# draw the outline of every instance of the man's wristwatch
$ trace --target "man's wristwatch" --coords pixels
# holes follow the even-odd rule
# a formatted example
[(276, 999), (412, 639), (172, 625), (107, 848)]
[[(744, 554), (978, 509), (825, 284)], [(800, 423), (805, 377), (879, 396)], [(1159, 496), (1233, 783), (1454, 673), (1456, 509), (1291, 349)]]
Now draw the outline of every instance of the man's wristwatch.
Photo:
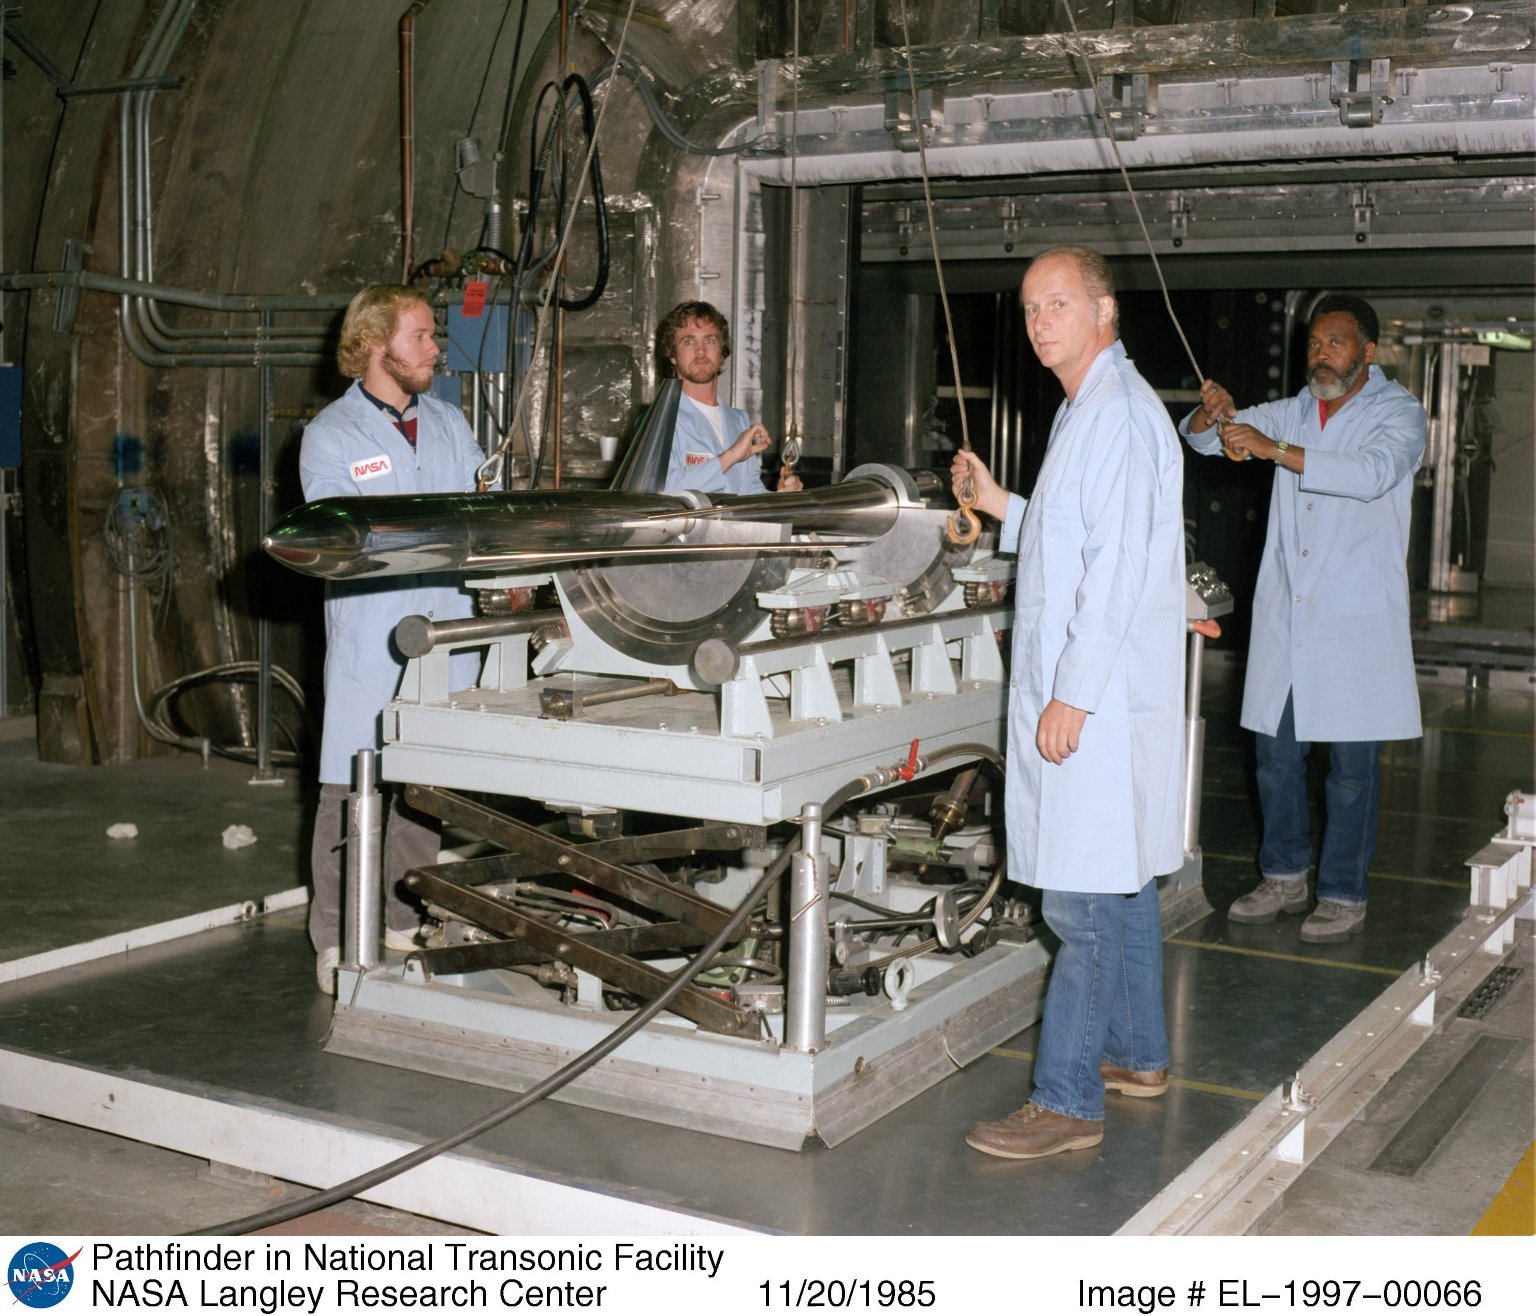
[(1275, 441), (1275, 452), (1273, 460), (1277, 464), (1282, 464), (1285, 455), (1288, 451), (1290, 446), (1287, 442), (1281, 441)]

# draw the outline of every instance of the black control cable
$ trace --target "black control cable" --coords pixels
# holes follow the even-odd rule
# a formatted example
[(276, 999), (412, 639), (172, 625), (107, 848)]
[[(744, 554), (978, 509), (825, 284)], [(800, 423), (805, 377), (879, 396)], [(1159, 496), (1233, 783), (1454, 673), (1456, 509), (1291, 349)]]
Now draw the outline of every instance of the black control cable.
[[(566, 311), (578, 311), (590, 308), (603, 294), (609, 275), (609, 235), (606, 202), (601, 173), (600, 154), (596, 138), (594, 102), (588, 83), (579, 73), (571, 72), (562, 84), (562, 96), (567, 98), (572, 88), (576, 91), (581, 103), (583, 131), (591, 148), (587, 156), (596, 228), (598, 265), (593, 287), (584, 295), (570, 298), (560, 295), (558, 305)], [(563, 209), (564, 195), (562, 186), (561, 203)], [(556, 276), (563, 282), (563, 274)]]

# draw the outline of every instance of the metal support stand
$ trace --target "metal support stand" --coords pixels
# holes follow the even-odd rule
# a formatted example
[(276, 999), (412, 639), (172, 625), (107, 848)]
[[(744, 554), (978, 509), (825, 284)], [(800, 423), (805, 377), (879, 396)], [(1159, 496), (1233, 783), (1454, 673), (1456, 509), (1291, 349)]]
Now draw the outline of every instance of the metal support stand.
[(820, 803), (809, 802), (803, 806), (801, 849), (791, 867), (788, 995), (786, 999), (785, 1049), (808, 1054), (823, 1049), (826, 1039), (826, 1004), (829, 949), (827, 931), (829, 887), (829, 864), (821, 849), (822, 816)]
[(1190, 635), (1186, 674), (1186, 756), (1184, 782), (1183, 848), (1186, 857), (1198, 855), (1205, 728), (1201, 708), (1205, 635), (1193, 628), (1195, 623), (1212, 621), (1233, 611), (1234, 603), (1230, 590), (1209, 566), (1201, 561), (1189, 565), (1187, 572), (1186, 619)]
[[(283, 779), (271, 767), (272, 697), (272, 626), (269, 608), (260, 608), (258, 623), (258, 655), (256, 730), (256, 765), (248, 785), (280, 785)], [(259, 539), (265, 539), (272, 521), (273, 465), (271, 426), (273, 402), (273, 373), (271, 365), (263, 365), (258, 372), (259, 390)], [(265, 332), (272, 327), (273, 313), (264, 309), (260, 316), (261, 327)], [(263, 561), (258, 570), (270, 571), (272, 563)]]
[(356, 756), (356, 788), (349, 801), (343, 965), (363, 971), (378, 965), (382, 930), (382, 869), (381, 865), (382, 799), (376, 784), (376, 750), (360, 749)]
[(1199, 846), (1199, 829), (1201, 814), (1201, 784), (1203, 776), (1203, 757), (1205, 726), (1201, 711), (1203, 675), (1203, 655), (1205, 636), (1191, 628), (1187, 664), (1186, 720), (1186, 750), (1184, 784), (1183, 849), (1186, 855), (1195, 853)]

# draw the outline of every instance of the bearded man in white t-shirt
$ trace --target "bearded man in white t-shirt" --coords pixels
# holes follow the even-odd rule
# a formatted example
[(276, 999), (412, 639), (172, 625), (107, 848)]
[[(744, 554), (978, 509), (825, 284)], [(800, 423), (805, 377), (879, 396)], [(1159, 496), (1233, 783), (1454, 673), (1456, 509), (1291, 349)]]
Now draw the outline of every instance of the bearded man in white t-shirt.
[[(657, 327), (658, 353), (680, 380), (682, 389), (665, 491), (694, 490), (707, 493), (752, 494), (768, 492), (761, 475), (760, 457), (773, 443), (762, 424), (752, 424), (744, 411), (719, 403), (718, 378), (731, 350), (729, 322), (712, 304), (699, 301), (686, 301), (675, 307)], [(798, 491), (804, 486), (796, 475), (785, 474), (778, 480), (778, 492)]]

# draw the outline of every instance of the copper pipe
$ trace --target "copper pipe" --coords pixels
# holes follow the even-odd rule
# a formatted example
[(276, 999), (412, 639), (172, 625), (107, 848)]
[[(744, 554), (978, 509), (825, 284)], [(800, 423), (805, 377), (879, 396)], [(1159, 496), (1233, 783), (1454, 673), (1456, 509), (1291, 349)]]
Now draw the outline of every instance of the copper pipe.
[(413, 152), (414, 130), (413, 73), (414, 22), (416, 15), (425, 9), (432, 0), (414, 0), (399, 20), (400, 69), (402, 226), (403, 281), (409, 281), (414, 268), (414, 163)]
[(553, 452), (553, 489), (561, 488), (563, 445), (562, 441), (563, 419), (563, 372), (564, 312), (557, 302), (555, 312), (555, 364), (552, 383), (554, 392), (552, 444)]

